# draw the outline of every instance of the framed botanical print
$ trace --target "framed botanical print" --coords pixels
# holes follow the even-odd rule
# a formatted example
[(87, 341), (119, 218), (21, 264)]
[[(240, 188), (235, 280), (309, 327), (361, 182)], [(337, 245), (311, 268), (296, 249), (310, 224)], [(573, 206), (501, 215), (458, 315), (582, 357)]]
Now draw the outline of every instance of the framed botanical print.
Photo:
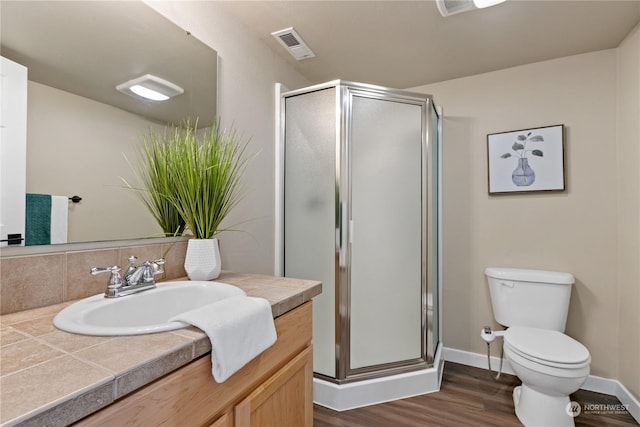
[(488, 194), (547, 191), (565, 191), (564, 156), (564, 125), (551, 126), (489, 134), (487, 137), (488, 151)]

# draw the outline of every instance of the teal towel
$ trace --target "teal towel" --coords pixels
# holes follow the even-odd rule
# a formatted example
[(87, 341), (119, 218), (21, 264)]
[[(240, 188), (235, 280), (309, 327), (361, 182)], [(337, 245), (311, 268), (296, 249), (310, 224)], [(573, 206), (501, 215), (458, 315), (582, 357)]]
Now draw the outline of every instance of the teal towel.
[(38, 245), (45, 245), (51, 243), (51, 195), (39, 194), (34, 194), (26, 193), (26, 200), (25, 236), (25, 246)]

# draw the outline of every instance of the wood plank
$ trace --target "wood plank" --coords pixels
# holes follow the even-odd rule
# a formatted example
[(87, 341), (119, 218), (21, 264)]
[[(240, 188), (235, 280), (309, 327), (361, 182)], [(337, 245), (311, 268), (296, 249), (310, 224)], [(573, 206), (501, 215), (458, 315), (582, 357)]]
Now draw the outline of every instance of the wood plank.
[[(513, 388), (521, 383), (516, 376), (503, 374), (499, 380), (494, 380), (495, 373), (482, 369), (446, 362), (441, 389), (439, 392), (372, 406), (340, 412), (333, 411), (318, 405), (314, 406), (314, 427), (366, 427), (461, 426), (474, 426), (483, 427), (508, 426), (518, 427), (522, 426), (515, 414), (512, 393)], [(574, 419), (576, 427), (588, 427), (603, 426), (622, 427), (638, 425), (630, 414), (605, 414), (583, 413)], [(590, 403), (603, 404), (620, 403), (616, 397), (582, 390), (571, 395), (571, 399), (583, 405)]]
[(132, 426), (181, 425), (195, 426), (208, 425), (228, 411), (270, 376), (308, 346), (311, 342), (312, 327), (311, 326), (312, 312), (311, 301), (277, 318), (275, 322), (278, 339), (275, 344), (260, 355), (223, 383), (218, 383), (212, 378), (210, 354), (154, 382), (80, 421), (75, 425), (82, 426)]

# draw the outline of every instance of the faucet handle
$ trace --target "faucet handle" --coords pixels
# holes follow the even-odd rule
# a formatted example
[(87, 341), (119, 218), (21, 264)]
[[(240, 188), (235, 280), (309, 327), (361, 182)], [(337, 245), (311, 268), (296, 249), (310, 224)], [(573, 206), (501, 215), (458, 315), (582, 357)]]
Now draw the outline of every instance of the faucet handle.
[(121, 269), (119, 266), (114, 266), (110, 267), (93, 267), (90, 271), (91, 275), (96, 275), (109, 272), (111, 273), (111, 277), (108, 285), (105, 294), (109, 293), (109, 291), (116, 291), (122, 287), (122, 278), (120, 273)]
[(92, 275), (96, 275), (109, 272), (114, 273), (119, 273), (122, 269), (118, 266), (112, 266), (110, 267), (92, 267), (90, 271), (91, 276)]
[(153, 273), (153, 275), (156, 275), (164, 273), (164, 270), (163, 265), (164, 265), (166, 261), (164, 258), (160, 258), (151, 262)]
[(147, 261), (142, 264), (144, 268), (143, 280), (146, 282), (150, 282), (154, 280), (153, 277), (160, 274), (164, 273), (163, 265), (165, 264), (165, 258), (161, 258), (153, 261)]

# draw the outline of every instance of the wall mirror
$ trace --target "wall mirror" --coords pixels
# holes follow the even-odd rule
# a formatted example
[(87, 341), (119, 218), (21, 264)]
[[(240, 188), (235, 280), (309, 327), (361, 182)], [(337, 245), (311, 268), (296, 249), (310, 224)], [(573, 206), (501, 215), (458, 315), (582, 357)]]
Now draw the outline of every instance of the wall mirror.
[[(1, 56), (28, 67), (26, 193), (81, 196), (81, 203), (69, 203), (68, 220), (68, 243), (132, 239), (161, 236), (161, 232), (142, 204), (123, 185), (121, 178), (135, 180), (136, 153), (143, 136), (151, 130), (161, 131), (166, 124), (197, 119), (200, 126), (208, 126), (216, 116), (217, 53), (185, 30), (177, 26), (141, 1), (3, 1), (0, 6)], [(167, 101), (159, 102), (144, 101), (116, 90), (117, 85), (146, 74), (156, 75), (181, 87), (185, 92)]]

